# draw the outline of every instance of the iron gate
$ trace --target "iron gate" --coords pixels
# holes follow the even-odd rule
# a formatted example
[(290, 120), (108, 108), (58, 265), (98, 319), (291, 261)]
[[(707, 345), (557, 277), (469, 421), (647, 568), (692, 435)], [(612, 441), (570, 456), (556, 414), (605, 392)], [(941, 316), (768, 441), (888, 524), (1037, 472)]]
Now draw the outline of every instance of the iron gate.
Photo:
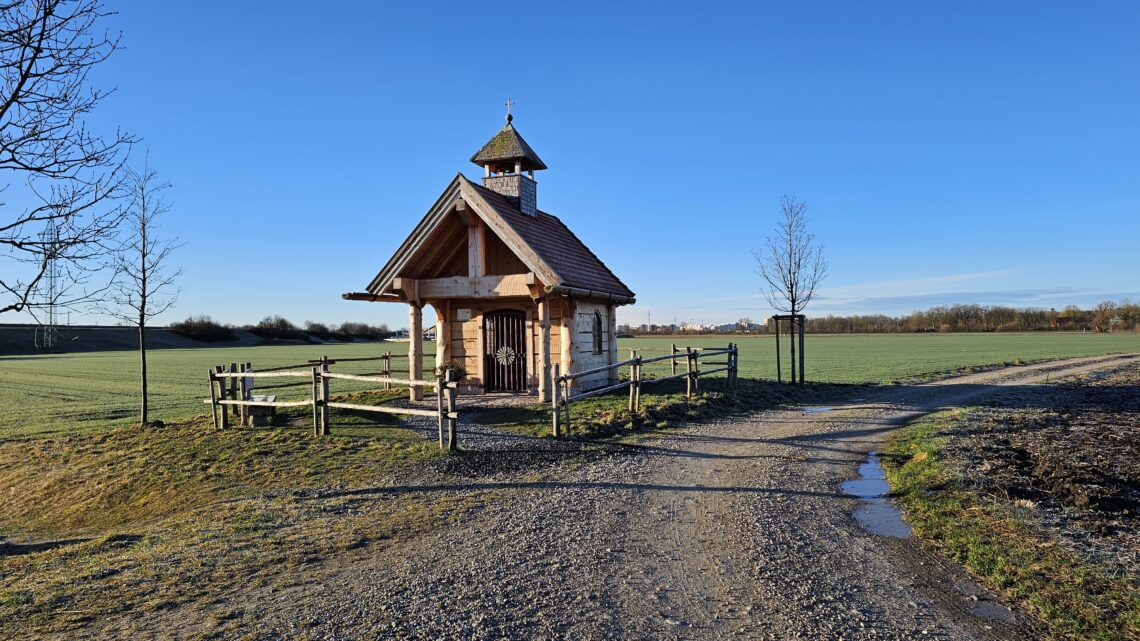
[(525, 338), (526, 324), (524, 312), (504, 310), (484, 314), (484, 371), (486, 379), (484, 383), (486, 391), (527, 391), (526, 360), (526, 342)]

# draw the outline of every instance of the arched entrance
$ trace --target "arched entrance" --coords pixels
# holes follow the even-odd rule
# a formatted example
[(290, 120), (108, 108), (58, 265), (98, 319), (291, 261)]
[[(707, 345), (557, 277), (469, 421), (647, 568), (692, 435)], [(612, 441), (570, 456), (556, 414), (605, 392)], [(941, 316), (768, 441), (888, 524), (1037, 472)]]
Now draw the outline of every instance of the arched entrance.
[(485, 391), (504, 391), (523, 392), (527, 391), (526, 319), (524, 312), (513, 310), (500, 310), (484, 314), (484, 357)]

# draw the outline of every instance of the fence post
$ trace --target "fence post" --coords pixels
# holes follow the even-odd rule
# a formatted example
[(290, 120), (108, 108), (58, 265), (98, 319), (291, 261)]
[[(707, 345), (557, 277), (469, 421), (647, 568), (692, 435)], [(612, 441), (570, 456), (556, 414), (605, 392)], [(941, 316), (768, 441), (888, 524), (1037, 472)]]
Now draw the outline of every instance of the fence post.
[(561, 437), (560, 420), (560, 398), (561, 386), (559, 382), (560, 372), (560, 363), (554, 363), (552, 371), (551, 382), (552, 410), (552, 436), (557, 439)]
[(693, 395), (693, 356), (691, 347), (686, 347), (686, 362), (687, 366), (686, 373), (686, 396), (687, 400), (692, 399)]
[[(246, 377), (237, 379), (238, 385), (237, 385), (239, 400), (247, 400), (246, 393)], [(239, 426), (245, 426), (247, 422), (248, 409), (246, 405), (237, 406), (239, 411)], [(239, 370), (243, 375), (247, 370), (247, 363), (239, 363)]]
[[(229, 381), (230, 396), (232, 400), (241, 400), (238, 395), (238, 385), (239, 379), (232, 376)], [(240, 406), (234, 405), (232, 408), (232, 414), (235, 416), (240, 416)], [(238, 373), (238, 367), (237, 363), (230, 363), (230, 373)]]
[(320, 426), (321, 435), (326, 436), (330, 433), (328, 400), (329, 402), (329, 379), (324, 374), (328, 373), (329, 369), (328, 357), (322, 355), (320, 365), (320, 377), (321, 381), (320, 392), (321, 399)]
[(677, 371), (676, 355), (678, 352), (677, 347), (675, 343), (671, 343), (671, 352), (672, 358), (670, 359), (671, 367), (671, 375), (676, 377)]
[(782, 373), (780, 347), (780, 320), (778, 315), (772, 317), (775, 319), (775, 337), (777, 382), (782, 384)]
[(437, 390), (438, 432), (438, 441), (441, 451), (447, 447), (445, 440), (445, 423), (447, 420), (445, 402), (445, 383), (446, 379), (443, 373), (437, 372), (436, 382)]
[(700, 364), (699, 360), (700, 356), (700, 351), (694, 351), (693, 356), (694, 366), (693, 370), (694, 374), (694, 392), (699, 393), (700, 389)]
[[(636, 394), (635, 390), (637, 378), (636, 363), (631, 363), (629, 367), (629, 394), (628, 409), (632, 417), (633, 413), (635, 412)], [(632, 360), (636, 359), (636, 350), (630, 349), (630, 359)]]
[[(391, 351), (386, 351), (383, 357), (384, 361), (383, 370), (383, 376), (387, 378), (391, 377)], [(391, 390), (391, 382), (384, 382), (384, 390)]]
[(642, 381), (641, 377), (642, 357), (638, 356), (635, 363), (636, 380), (635, 387), (634, 410), (639, 412), (640, 406), (640, 385)]
[[(225, 429), (229, 427), (229, 419), (226, 405), (220, 404), (219, 408), (220, 424), (221, 429)], [(226, 377), (217, 377), (219, 392), (219, 398), (225, 401), (227, 394)], [(216, 368), (217, 373), (223, 373), (227, 370), (224, 365), (218, 365)]]
[(457, 429), (458, 419), (456, 415), (457, 411), (456, 400), (457, 392), (458, 372), (453, 368), (448, 368), (445, 373), (446, 391), (446, 408), (448, 415), (447, 419), (448, 431), (448, 448), (453, 451), (457, 450), (458, 442)]
[(321, 433), (320, 424), (320, 375), (318, 367), (312, 367), (312, 403), (313, 437), (319, 437)]
[(212, 422), (215, 430), (219, 429), (217, 410), (218, 407), (216, 394), (214, 373), (213, 370), (208, 370), (208, 375), (211, 399)]
[(804, 369), (805, 363), (804, 346), (805, 324), (806, 317), (801, 315), (799, 323), (799, 383), (801, 386), (805, 384), (805, 378)]
[(730, 355), (729, 383), (730, 388), (734, 393), (736, 389), (737, 359), (737, 352), (738, 348), (737, 344), (730, 343), (730, 348), (729, 357)]

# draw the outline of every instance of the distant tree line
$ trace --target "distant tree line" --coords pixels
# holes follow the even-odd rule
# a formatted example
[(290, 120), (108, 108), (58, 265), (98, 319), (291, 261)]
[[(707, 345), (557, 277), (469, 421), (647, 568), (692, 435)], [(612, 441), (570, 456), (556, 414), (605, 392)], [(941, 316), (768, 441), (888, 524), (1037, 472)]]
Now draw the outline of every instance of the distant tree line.
[(225, 325), (215, 322), (207, 315), (199, 315), (168, 325), (170, 330), (193, 339), (209, 342), (230, 341), (237, 339), (236, 329), (243, 329), (263, 338), (278, 340), (295, 340), (310, 341), (314, 339), (350, 341), (357, 340), (379, 340), (395, 335), (385, 324), (376, 325), (360, 322), (346, 322), (333, 326), (307, 320), (302, 328), (280, 315), (268, 315), (256, 324), (243, 326)]
[(883, 315), (830, 316), (807, 319), (806, 332), (826, 334), (855, 333), (902, 333), (1080, 331), (1106, 332), (1135, 331), (1140, 327), (1140, 305), (1127, 299), (1121, 302), (1105, 301), (1088, 310), (1071, 305), (1062, 309), (1018, 308), (1003, 306), (963, 305), (940, 306), (898, 317)]
[[(1004, 306), (962, 305), (939, 306), (901, 316), (891, 316), (883, 314), (815, 317), (807, 319), (805, 332), (820, 334), (877, 333), (1017, 332), (1048, 331), (1089, 331), (1098, 333), (1132, 331), (1140, 331), (1140, 304), (1125, 298), (1122, 302), (1105, 301), (1085, 310), (1071, 304), (1063, 309), (1019, 308)], [(617, 327), (619, 336), (676, 335), (767, 334), (773, 331), (771, 324), (757, 324), (744, 317), (735, 323), (701, 326), (666, 324), (633, 326), (624, 324)]]

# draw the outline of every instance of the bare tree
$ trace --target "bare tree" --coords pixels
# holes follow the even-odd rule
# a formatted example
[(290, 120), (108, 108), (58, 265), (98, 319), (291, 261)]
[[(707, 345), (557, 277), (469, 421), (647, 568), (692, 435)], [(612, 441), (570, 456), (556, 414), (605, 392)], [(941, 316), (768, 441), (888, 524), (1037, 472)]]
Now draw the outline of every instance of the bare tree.
[(164, 239), (159, 236), (158, 219), (171, 210), (162, 193), (171, 186), (167, 182), (159, 182), (156, 172), (147, 163), (140, 171), (128, 169), (126, 174), (130, 197), (124, 227), (126, 231), (121, 243), (112, 255), (112, 267), (116, 275), (107, 301), (100, 306), (108, 315), (137, 326), (140, 360), (140, 425), (145, 426), (149, 423), (146, 339), (146, 327), (149, 320), (171, 308), (177, 299), (176, 281), (181, 274), (181, 269), (170, 270), (170, 256), (180, 245), (176, 239)]
[[(826, 276), (828, 265), (822, 254), (823, 247), (815, 242), (815, 237), (807, 231), (807, 205), (793, 196), (781, 196), (779, 217), (773, 235), (766, 238), (766, 250), (752, 252), (757, 266), (756, 270), (763, 280), (762, 287), (769, 304), (777, 311), (792, 315), (801, 314), (812, 299), (818, 286)], [(791, 344), (792, 381), (796, 381), (796, 360), (794, 335)]]
[[(88, 73), (118, 49), (118, 39), (97, 26), (108, 14), (97, 0), (0, 0), (0, 144), (0, 174), (9, 173), (9, 182), (0, 185), (9, 202), (0, 202), (0, 312), (35, 311), (38, 305), (69, 305), (86, 299), (105, 288), (90, 288), (88, 281), (97, 260), (109, 250), (109, 240), (125, 213), (115, 200), (121, 194), (123, 160), (134, 139), (120, 130), (107, 139), (89, 132), (83, 120), (108, 93), (89, 86)], [(50, 300), (36, 299), (37, 289), (48, 272), (58, 276), (62, 283), (51, 291)]]

